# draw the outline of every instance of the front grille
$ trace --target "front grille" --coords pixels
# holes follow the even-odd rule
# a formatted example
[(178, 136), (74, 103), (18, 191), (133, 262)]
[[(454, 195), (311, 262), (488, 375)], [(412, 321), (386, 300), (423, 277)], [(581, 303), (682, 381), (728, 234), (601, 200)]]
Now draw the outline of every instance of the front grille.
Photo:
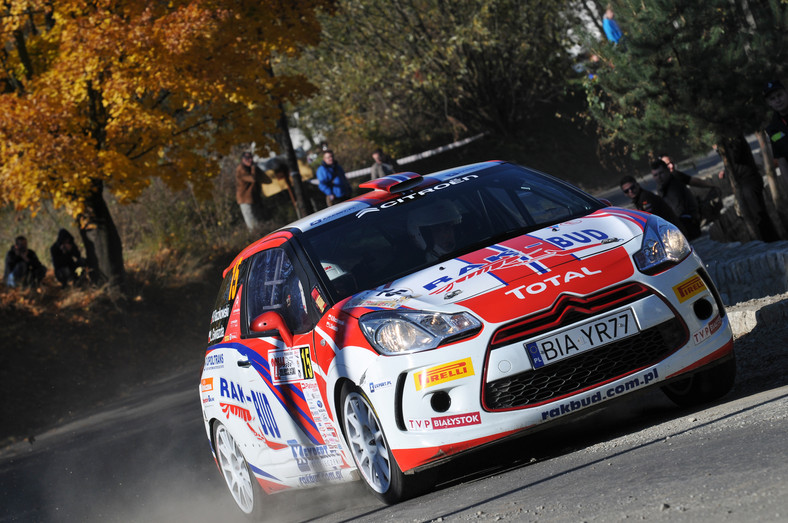
[[(677, 316), (673, 319), (645, 330), (636, 335), (546, 366), (485, 384), (482, 396), (483, 405), (489, 410), (503, 410), (537, 405), (630, 373), (662, 360), (686, 342), (687, 334), (684, 324)], [(549, 309), (515, 321), (498, 329), (493, 335), (490, 344), (490, 350), (531, 339), (552, 330), (595, 317), (655, 294), (650, 288), (637, 282), (631, 282), (584, 296), (561, 295)]]
[(529, 338), (564, 325), (572, 324), (634, 302), (645, 297), (653, 294), (649, 287), (633, 282), (585, 296), (577, 296), (565, 294), (560, 295), (550, 309), (515, 321), (498, 329), (493, 335), (490, 345), (491, 349), (506, 345)]
[(666, 322), (642, 331), (637, 335), (617, 341), (603, 347), (580, 354), (541, 368), (527, 371), (520, 374), (487, 383), (484, 389), (483, 402), (487, 410), (502, 410), (536, 405), (595, 385), (630, 373), (662, 360), (681, 346), (687, 337), (683, 323), (677, 317)]

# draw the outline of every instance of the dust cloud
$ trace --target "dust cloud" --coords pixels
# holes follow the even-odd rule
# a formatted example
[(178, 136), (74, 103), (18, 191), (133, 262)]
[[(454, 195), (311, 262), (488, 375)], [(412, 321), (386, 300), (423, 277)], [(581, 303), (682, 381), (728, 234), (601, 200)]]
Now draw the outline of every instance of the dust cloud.
[[(105, 407), (91, 416), (36, 436), (34, 443), (22, 442), (0, 450), (0, 521), (117, 522), (212, 522), (233, 523), (247, 520), (236, 506), (212, 457), (201, 415), (195, 373), (190, 372), (167, 381), (140, 388), (137, 393)], [(358, 482), (330, 487), (291, 491), (265, 497), (267, 521), (286, 522), (331, 520), (330, 515), (351, 507), (374, 513), (383, 506)]]

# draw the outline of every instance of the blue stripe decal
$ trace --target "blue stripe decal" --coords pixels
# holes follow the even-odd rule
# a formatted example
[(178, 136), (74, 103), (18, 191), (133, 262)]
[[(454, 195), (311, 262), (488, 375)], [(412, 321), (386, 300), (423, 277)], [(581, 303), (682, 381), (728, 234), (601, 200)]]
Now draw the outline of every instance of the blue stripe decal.
[(256, 475), (268, 478), (276, 481), (280, 482), (282, 481), (278, 478), (256, 467), (250, 463), (247, 462), (250, 468)]
[[(319, 440), (308, 430), (305, 424), (301, 419), (305, 420), (310, 425), (319, 433), (314, 420), (299, 407), (293, 403), (287, 401), (288, 395), (293, 396), (297, 396), (306, 402), (303, 392), (290, 384), (277, 386), (273, 384), (267, 359), (255, 351), (239, 343), (227, 343), (215, 346), (211, 349), (225, 348), (234, 349), (240, 354), (248, 359), (254, 369), (260, 374), (264, 381), (266, 386), (270, 389), (276, 399), (288, 414), (294, 423), (309, 439), (314, 444), (320, 444)], [(286, 392), (282, 389), (286, 387)]]

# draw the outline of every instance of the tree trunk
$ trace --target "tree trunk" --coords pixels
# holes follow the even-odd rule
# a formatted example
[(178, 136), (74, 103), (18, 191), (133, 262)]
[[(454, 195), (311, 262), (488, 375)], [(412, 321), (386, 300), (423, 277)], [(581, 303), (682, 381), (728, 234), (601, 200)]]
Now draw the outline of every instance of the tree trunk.
[(770, 141), (765, 131), (761, 130), (754, 133), (757, 139), (761, 150), (761, 154), (763, 159), (764, 169), (769, 187), (771, 192), (772, 199), (777, 209), (781, 209), (785, 206), (782, 205), (788, 195), (788, 190), (778, 177), (774, 165), (774, 160), (772, 154)]
[(278, 126), (280, 130), (280, 143), (286, 154), (288, 169), (297, 205), (296, 210), (299, 218), (305, 217), (312, 212), (311, 207), (307, 202), (304, 193), (304, 189), (297, 160), (289, 131), (289, 126), (287, 120), (287, 115), (282, 104), (280, 102), (280, 117), (278, 122)]
[(774, 226), (768, 215), (763, 194), (763, 179), (754, 159), (750, 146), (743, 134), (732, 137), (724, 137), (718, 141), (718, 150), (722, 158), (736, 201), (739, 212), (752, 238), (765, 241), (773, 241), (779, 238)]
[(770, 187), (771, 193), (775, 208), (783, 229), (788, 230), (788, 173), (782, 173), (778, 176), (775, 168), (775, 164), (770, 139), (764, 129), (756, 133), (760, 146), (768, 182)]
[(92, 282), (99, 285), (106, 284), (113, 290), (121, 291), (125, 278), (125, 273), (121, 239), (103, 196), (103, 183), (95, 180), (93, 190), (85, 203), (85, 212), (78, 217), (78, 223), (80, 235), (85, 247), (89, 275)]

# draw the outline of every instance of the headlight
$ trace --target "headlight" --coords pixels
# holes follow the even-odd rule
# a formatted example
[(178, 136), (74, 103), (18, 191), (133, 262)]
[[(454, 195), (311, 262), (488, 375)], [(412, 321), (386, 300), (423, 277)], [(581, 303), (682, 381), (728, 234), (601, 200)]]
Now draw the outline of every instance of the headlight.
[(380, 311), (366, 314), (360, 318), (359, 323), (365, 336), (372, 346), (382, 354), (393, 355), (433, 349), (447, 342), (473, 334), (481, 328), (481, 322), (473, 316), (465, 312), (450, 314), (415, 311)]
[(652, 214), (648, 220), (644, 232), (644, 236), (640, 251), (633, 256), (635, 262), (640, 271), (647, 274), (653, 274), (669, 266), (679, 263), (691, 253), (691, 247), (686, 239), (676, 226)]

